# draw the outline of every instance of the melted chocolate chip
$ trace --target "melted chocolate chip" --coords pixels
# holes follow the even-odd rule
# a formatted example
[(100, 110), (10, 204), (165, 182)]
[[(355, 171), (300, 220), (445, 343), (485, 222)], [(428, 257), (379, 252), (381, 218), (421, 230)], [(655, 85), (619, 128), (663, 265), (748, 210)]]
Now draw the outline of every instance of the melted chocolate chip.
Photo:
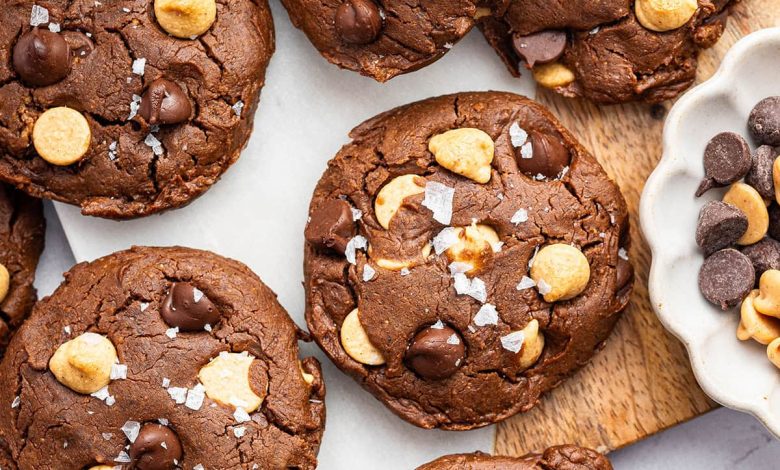
[(71, 65), (70, 47), (63, 37), (59, 34), (46, 30), (35, 28), (20, 37), (13, 50), (13, 66), (17, 73), (25, 83), (35, 86), (47, 86), (59, 82), (69, 74)]
[(616, 271), (617, 271), (616, 291), (620, 293), (627, 289), (631, 288), (634, 280), (634, 268), (628, 261), (622, 258), (618, 258), (617, 267)]
[(367, 44), (376, 40), (380, 33), (383, 25), (383, 21), (379, 8), (373, 0), (345, 0), (336, 11), (335, 22), (336, 31), (343, 41), (352, 44)]
[(748, 127), (752, 136), (760, 144), (765, 145), (780, 146), (780, 96), (776, 96), (766, 98), (761, 101), (754, 107), (749, 116)]
[(316, 248), (322, 250), (330, 250), (341, 254), (345, 253), (347, 244), (352, 236), (354, 228), (352, 212), (348, 203), (339, 199), (335, 199), (327, 201), (314, 211), (305, 230), (305, 239)]
[(212, 326), (220, 320), (220, 313), (212, 302), (200, 291), (191, 284), (186, 282), (173, 282), (163, 305), (161, 314), (166, 323), (173, 327), (178, 327), (183, 331), (194, 331), (203, 330), (206, 325)]
[(128, 452), (132, 460), (130, 468), (141, 470), (173, 470), (182, 457), (182, 448), (181, 443), (176, 433), (166, 426), (154, 423), (150, 423), (142, 426), (136, 439), (131, 445)]
[(536, 176), (540, 174), (548, 178), (556, 178), (570, 162), (570, 154), (567, 148), (556, 138), (547, 134), (532, 131), (529, 135), (529, 140), (532, 147), (532, 158), (523, 158), (521, 152), (521, 148), (516, 148), (516, 160), (520, 171), (529, 176)]
[(699, 272), (698, 281), (700, 291), (707, 300), (725, 310), (732, 308), (739, 304), (748, 294), (753, 289), (755, 281), (755, 271), (752, 263), (746, 255), (732, 248), (728, 248), (719, 251), (706, 258)]
[(175, 124), (187, 121), (192, 113), (192, 106), (187, 96), (178, 84), (165, 79), (157, 79), (150, 84), (142, 97), (139, 113), (149, 124)]
[(525, 36), (514, 35), (512, 43), (513, 47), (518, 56), (525, 60), (530, 68), (537, 64), (545, 64), (555, 61), (563, 55), (567, 42), (567, 36), (564, 31), (548, 30)]
[(414, 337), (405, 354), (405, 361), (408, 367), (424, 379), (437, 380), (449, 377), (455, 373), (461, 365), (465, 355), (465, 346), (461, 337), (453, 328), (443, 325), (439, 327), (432, 325), (422, 330)]
[(695, 194), (700, 196), (713, 187), (724, 186), (735, 182), (744, 177), (751, 168), (752, 160), (750, 149), (744, 138), (734, 132), (723, 132), (712, 138), (706, 146), (704, 154), (704, 164), (705, 176)]
[(734, 244), (746, 232), (748, 225), (748, 220), (746, 216), (739, 208), (720, 201), (710, 201), (704, 205), (700, 211), (695, 235), (696, 243), (704, 250), (707, 255)]

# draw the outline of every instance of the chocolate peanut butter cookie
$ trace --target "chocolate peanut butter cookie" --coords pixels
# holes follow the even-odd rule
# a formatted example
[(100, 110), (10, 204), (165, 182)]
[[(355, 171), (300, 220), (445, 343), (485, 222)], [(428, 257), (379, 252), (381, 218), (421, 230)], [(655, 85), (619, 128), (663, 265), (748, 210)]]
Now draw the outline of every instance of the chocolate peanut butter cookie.
[(311, 357), (299, 361), (297, 341), (303, 337), (272, 293), (245, 265), (204, 251), (176, 248), (135, 248), (75, 266), (54, 294), (38, 303), (29, 319), (12, 340), (0, 368), (0, 403), (0, 465), (4, 469), (188, 469), (314, 469), (325, 420), (324, 389), (319, 363)]
[(568, 97), (583, 97), (599, 103), (618, 103), (638, 100), (650, 102), (658, 102), (674, 98), (694, 83), (699, 50), (713, 46), (725, 29), (730, 0), (582, 0), (562, 2), (543, 0), (509, 0), (504, 12), (481, 23), (483, 33), (514, 75), (519, 75), (522, 62), (531, 69), (538, 83)]
[(593, 450), (572, 445), (564, 445), (549, 448), (542, 454), (529, 454), (525, 456), (516, 458), (510, 457), (492, 456), (479, 452), (468, 454), (457, 454), (445, 456), (421, 466), (416, 470), (612, 470), (612, 466), (606, 457)]
[(16, 0), (4, 4), (0, 33), (0, 178), (37, 197), (49, 198), (81, 206), (83, 214), (120, 219), (139, 217), (186, 204), (207, 190), (236, 159), (249, 138), (267, 64), (274, 50), (273, 23), (266, 0), (188, 0), (123, 0), (96, 2), (92, 0)]
[(490, 13), (490, 9), (480, 5), (494, 3), (493, 0), (430, 0), (426, 1), (370, 0), (282, 0), (293, 24), (304, 32), (312, 43), (328, 61), (342, 68), (353, 70), (382, 82), (386, 81), (397, 75), (416, 70), (435, 61), (441, 57), (474, 26), (477, 18)]
[(36, 299), (36, 291), (33, 285), (37, 264), (44, 246), (45, 222), (41, 201), (33, 198), (8, 186), (0, 184), (0, 358), (5, 349), (11, 335), (22, 323), (31, 311)]
[(631, 297), (633, 273), (626, 251), (629, 243), (627, 209), (622, 194), (591, 155), (541, 105), (515, 94), (488, 92), (444, 96), (404, 106), (375, 117), (352, 130), (350, 142), (331, 160), (312, 197), (305, 249), (306, 318), (311, 334), (333, 361), (402, 418), (421, 427), (460, 430), (487, 425), (533, 407), (546, 392), (587, 362), (607, 337)]

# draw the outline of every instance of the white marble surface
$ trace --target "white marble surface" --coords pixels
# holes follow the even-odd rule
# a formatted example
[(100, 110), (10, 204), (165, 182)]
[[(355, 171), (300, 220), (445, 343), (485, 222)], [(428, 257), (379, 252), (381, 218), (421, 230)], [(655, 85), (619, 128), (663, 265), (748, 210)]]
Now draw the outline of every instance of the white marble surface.
[[(748, 415), (725, 409), (720, 409), (615, 452), (610, 455), (616, 470), (664, 470), (675, 469), (698, 470), (769, 469), (780, 468), (780, 442), (772, 437), (758, 421)], [(48, 225), (46, 247), (38, 270), (36, 284), (41, 296), (50, 294), (62, 280), (62, 272), (68, 269), (75, 261), (51, 203), (45, 205)], [(343, 386), (335, 387), (329, 386), (328, 394), (349, 394), (364, 405), (381, 408), (372, 397), (345, 382)], [(334, 419), (329, 421), (325, 436), (326, 442), (337, 439), (349, 438), (352, 431), (348, 425), (334, 426)], [(413, 429), (383, 410), (386, 419), (397, 432), (411, 431), (409, 439), (414, 439), (413, 434), (427, 432)], [(372, 450), (377, 459), (394, 462), (398, 459), (379, 446)], [(341, 469), (346, 467), (323, 462), (322, 470)], [(326, 363), (326, 375), (338, 374), (333, 367)], [(461, 442), (460, 451), (472, 450), (467, 441)], [(449, 440), (453, 433), (439, 433), (441, 441)], [(331, 455), (330, 462), (336, 462), (339, 456)], [(349, 462), (349, 456), (345, 455), (339, 457)], [(400, 470), (407, 467), (396, 466)]]

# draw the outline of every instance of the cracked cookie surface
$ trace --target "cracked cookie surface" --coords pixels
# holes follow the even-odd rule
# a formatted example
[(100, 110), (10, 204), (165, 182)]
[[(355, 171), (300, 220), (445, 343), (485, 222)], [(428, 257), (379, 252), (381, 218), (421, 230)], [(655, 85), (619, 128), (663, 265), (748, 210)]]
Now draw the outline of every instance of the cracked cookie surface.
[[(166, 449), (172, 451), (171, 440), (180, 442), (177, 459), (180, 468), (235, 469), (314, 469), (324, 424), (324, 386), (318, 361), (310, 357), (299, 361), (297, 341), (303, 337), (270, 290), (243, 264), (207, 252), (183, 248), (134, 248), (76, 266), (66, 274), (64, 283), (49, 297), (38, 303), (31, 316), (12, 341), (0, 369), (0, 402), (7, 403), (0, 412), (0, 465), (5, 469), (86, 469), (101, 464), (134, 469), (136, 455), (144, 456), (143, 444), (160, 439), (158, 432), (145, 435), (144, 426), (161, 424), (169, 437)], [(65, 350), (77, 337), (88, 343), (108, 340), (116, 350), (116, 360), (108, 387), (90, 395), (75, 392), (53, 375), (55, 350), (64, 357), (80, 353), (78, 349)], [(244, 373), (254, 395), (261, 398), (259, 408), (231, 399), (230, 405), (217, 402), (237, 382), (225, 362), (248, 365)], [(222, 377), (227, 388), (217, 389), (204, 371), (215, 371)], [(209, 325), (184, 322), (179, 313), (188, 319), (209, 317)], [(81, 363), (69, 356), (68, 363), (75, 368)], [(137, 468), (174, 468), (171, 461), (166, 466)]]
[[(566, 47), (546, 57), (547, 61), (564, 66), (571, 73), (570, 80), (554, 81), (547, 86), (566, 97), (583, 97), (596, 102), (606, 104), (633, 101), (660, 102), (674, 98), (694, 83), (699, 50), (713, 46), (723, 33), (727, 19), (730, 0), (698, 0), (698, 8), (688, 20), (679, 27), (665, 31), (654, 31), (643, 25), (636, 13), (637, 4), (648, 0), (608, 0), (602, 1), (582, 0), (565, 2), (542, 0), (509, 0), (502, 15), (484, 19), (481, 25), (484, 35), (504, 61), (512, 74), (519, 75), (524, 66), (523, 55), (527, 47), (540, 48), (539, 42), (522, 41), (523, 38), (539, 38), (543, 33), (561, 35)], [(535, 66), (540, 70), (549, 67), (549, 63)], [(679, 5), (685, 2), (665, 2), (669, 5)]]
[[(625, 254), (628, 247), (628, 214), (623, 196), (593, 157), (540, 104), (509, 93), (485, 92), (442, 96), (394, 109), (362, 123), (350, 133), (351, 141), (332, 159), (314, 191), (306, 234), (305, 259), (306, 320), (311, 334), (335, 364), (402, 418), (421, 427), (459, 430), (488, 425), (535, 406), (540, 397), (588, 361), (609, 334), (630, 297), (633, 272)], [(572, 245), (583, 253), (591, 272), (586, 288), (572, 299), (545, 303), (541, 281), (535, 288), (528, 265), (540, 247), (556, 243)], [(446, 140), (483, 132), (495, 145), (484, 145), (485, 137), (475, 140), (485, 152), (494, 147), (488, 183), (480, 183), (443, 168), (428, 149), (432, 138), (438, 135), (437, 146), (450, 145)], [(459, 239), (490, 240), (490, 248), (443, 252), (442, 235), (457, 232)], [(374, 209), (399, 200), (398, 193), (405, 196), (387, 223)], [(463, 261), (476, 253), (480, 259), (464, 269)], [(478, 129), (463, 133), (448, 133), (457, 128)], [(535, 158), (525, 158), (533, 146)]]
[(0, 263), (8, 270), (9, 282), (7, 293), (0, 303), (0, 356), (4, 350), (12, 334), (22, 323), (31, 311), (36, 299), (36, 291), (33, 285), (37, 264), (44, 247), (45, 223), (41, 201), (0, 183)]
[(479, 452), (468, 454), (457, 454), (444, 456), (420, 467), (416, 470), (612, 470), (612, 466), (606, 457), (593, 450), (572, 445), (563, 445), (549, 448), (541, 454), (532, 454), (515, 458), (511, 457), (493, 456)]
[[(312, 43), (327, 60), (341, 68), (353, 70), (382, 82), (386, 81), (398, 75), (416, 70), (438, 60), (475, 25), (475, 17), (486, 10), (480, 5), (494, 2), (479, 0), (430, 0), (426, 1), (370, 0), (282, 0), (293, 24), (304, 32)], [(366, 22), (370, 19), (376, 24), (362, 37), (353, 33), (363, 32), (361, 18)]]
[[(216, 21), (203, 35), (181, 40), (167, 34), (155, 20), (152, 0), (129, 0), (96, 2), (92, 0), (14, 0), (4, 5), (0, 37), (0, 178), (35, 196), (49, 198), (81, 206), (83, 214), (120, 219), (137, 217), (185, 205), (208, 189), (236, 159), (249, 138), (267, 65), (274, 50), (273, 23), (266, 0), (218, 0)], [(38, 154), (33, 143), (33, 126), (45, 111), (58, 107), (69, 107), (83, 114), (92, 132), (88, 150), (78, 162), (65, 166), (52, 165)], [(69, 57), (50, 63), (46, 72), (69, 65), (64, 78), (49, 85), (31, 85), (34, 75), (23, 78), (25, 68), (11, 60), (20, 39), (35, 29), (49, 33), (51, 29), (68, 44), (52, 50), (69, 50)], [(157, 79), (164, 79), (177, 85), (192, 109), (175, 124), (161, 119), (153, 126), (148, 112), (144, 118), (140, 100)], [(46, 11), (44, 16), (33, 14), (33, 5)]]

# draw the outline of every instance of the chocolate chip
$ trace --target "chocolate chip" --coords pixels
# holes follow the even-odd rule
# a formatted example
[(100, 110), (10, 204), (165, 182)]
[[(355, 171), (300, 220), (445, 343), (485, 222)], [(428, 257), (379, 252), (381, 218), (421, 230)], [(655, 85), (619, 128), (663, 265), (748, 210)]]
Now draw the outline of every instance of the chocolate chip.
[(753, 288), (755, 281), (755, 271), (753, 265), (748, 257), (735, 249), (729, 248), (717, 252), (706, 258), (700, 270), (698, 280), (700, 291), (707, 300), (714, 304), (719, 305), (721, 309), (726, 310), (736, 306), (744, 299)]
[(314, 211), (305, 230), (305, 239), (316, 248), (322, 250), (331, 250), (343, 255), (346, 249), (347, 244), (352, 236), (354, 231), (353, 218), (350, 206), (347, 202), (339, 199), (333, 199), (327, 201)]
[(777, 240), (780, 240), (780, 207), (776, 202), (772, 202), (768, 208), (769, 221), (768, 234), (771, 237)]
[(628, 261), (622, 258), (618, 258), (617, 267), (617, 272), (616, 291), (620, 294), (622, 290), (628, 289), (632, 286), (634, 278), (634, 268)]
[(732, 245), (744, 234), (748, 226), (748, 220), (745, 214), (735, 206), (719, 201), (710, 201), (704, 205), (700, 211), (695, 236), (696, 242), (708, 255), (714, 252)]
[(551, 30), (548, 30), (525, 36), (515, 35), (514, 34), (512, 44), (516, 53), (525, 60), (530, 68), (537, 64), (545, 64), (555, 61), (563, 55), (567, 42), (567, 34), (563, 31)]
[(696, 197), (700, 196), (710, 189), (717, 186), (724, 186), (735, 182), (744, 177), (750, 169), (752, 161), (750, 149), (744, 138), (734, 132), (723, 132), (712, 138), (707, 145), (704, 154), (704, 164), (705, 176), (696, 192)]
[(70, 47), (61, 35), (47, 30), (35, 28), (20, 37), (13, 50), (13, 64), (14, 68), (23, 81), (34, 86), (47, 86), (59, 82), (69, 74), (71, 63)]
[(194, 331), (203, 330), (206, 325), (214, 325), (220, 320), (220, 313), (212, 302), (199, 290), (189, 283), (185, 282), (174, 282), (164, 302), (161, 314), (166, 323), (173, 327), (178, 327), (183, 331)]
[(762, 145), (753, 153), (751, 169), (745, 177), (745, 182), (756, 190), (763, 197), (767, 199), (774, 199), (773, 166), (774, 161), (777, 156), (777, 153), (772, 146)]
[(534, 131), (531, 131), (528, 138), (532, 148), (532, 158), (523, 158), (521, 148), (515, 149), (517, 165), (520, 171), (529, 176), (536, 176), (540, 174), (548, 178), (554, 178), (560, 175), (562, 171), (570, 162), (570, 155), (568, 149), (556, 138), (550, 135)]
[(383, 21), (379, 8), (373, 0), (346, 0), (336, 9), (335, 24), (336, 30), (341, 39), (350, 44), (367, 44), (376, 40), (380, 33), (383, 25)]
[(157, 79), (150, 84), (142, 97), (139, 113), (149, 124), (175, 124), (187, 121), (192, 113), (192, 106), (187, 96), (178, 84), (165, 79)]
[(763, 272), (770, 269), (780, 270), (780, 242), (767, 237), (754, 244), (742, 248), (741, 252), (747, 256), (754, 266), (756, 279), (759, 279)]
[(170, 470), (175, 468), (182, 457), (182, 447), (179, 439), (175, 432), (168, 427), (153, 422), (142, 426), (136, 439), (130, 446), (128, 453), (132, 460), (130, 468), (141, 470)]
[(748, 127), (751, 134), (758, 144), (776, 146), (780, 146), (780, 96), (773, 96), (762, 100), (754, 107), (750, 114), (748, 122)]
[(425, 379), (432, 380), (439, 380), (452, 376), (462, 364), (465, 354), (465, 346), (461, 337), (454, 329), (448, 326), (439, 324), (430, 326), (422, 330), (415, 335), (405, 354), (405, 362), (409, 368)]

